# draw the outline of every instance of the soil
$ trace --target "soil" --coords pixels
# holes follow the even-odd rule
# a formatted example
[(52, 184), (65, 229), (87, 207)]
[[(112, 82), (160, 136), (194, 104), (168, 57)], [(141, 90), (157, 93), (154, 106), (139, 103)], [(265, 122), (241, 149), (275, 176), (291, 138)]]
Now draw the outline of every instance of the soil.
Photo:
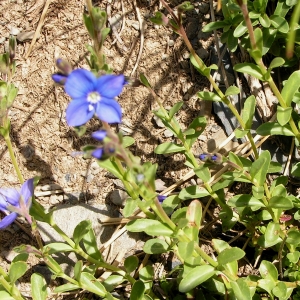
[[(57, 70), (55, 64), (57, 58), (67, 59), (74, 68), (88, 68), (85, 58), (87, 54), (86, 44), (91, 44), (82, 20), (82, 15), (85, 10), (84, 0), (57, 0), (50, 3), (42, 26), (36, 41), (31, 49), (32, 38), (37, 29), (46, 1), (40, 0), (2, 0), (0, 4), (0, 53), (5, 50), (10, 32), (19, 37), (16, 54), (16, 73), (13, 80), (19, 90), (18, 95), (9, 113), (12, 125), (11, 136), (16, 156), (24, 178), (40, 177), (36, 199), (47, 208), (53, 207), (59, 203), (70, 203), (74, 197), (86, 202), (92, 199), (100, 203), (107, 201), (109, 193), (115, 188), (114, 182), (103, 169), (96, 167), (93, 160), (85, 160), (79, 155), (74, 155), (83, 145), (96, 142), (89, 138), (90, 133), (102, 127), (100, 121), (94, 118), (87, 124), (87, 133), (80, 139), (66, 123), (65, 111), (70, 99), (65, 93), (63, 89), (52, 82), (51, 75)], [(121, 23), (113, 24), (119, 33), (119, 38), (114, 34), (109, 35), (104, 46), (104, 52), (110, 65), (116, 74), (121, 73), (131, 77), (138, 77), (140, 73), (144, 73), (167, 108), (180, 101), (184, 101), (184, 107), (177, 116), (179, 123), (186, 127), (196, 116), (205, 115), (209, 118), (207, 129), (201, 136), (194, 149), (196, 154), (215, 147), (226, 137), (211, 112), (211, 104), (199, 100), (196, 95), (197, 91), (210, 88), (208, 81), (192, 67), (187, 50), (180, 38), (169, 29), (152, 24), (149, 19), (156, 11), (162, 8), (158, 1), (143, 0), (137, 1), (123, 0), (102, 0), (94, 3), (109, 12), (109, 16), (115, 20), (124, 15)], [(153, 118), (152, 110), (157, 108), (152, 97), (144, 86), (132, 87), (127, 86), (118, 99), (123, 109), (123, 124), (115, 128), (135, 138), (136, 142), (131, 150), (144, 161), (158, 162), (159, 167), (157, 176), (168, 186), (182, 178), (189, 171), (184, 165), (184, 159), (181, 155), (165, 156), (154, 154), (154, 149), (159, 143), (173, 139), (164, 128), (159, 127)], [(210, 49), (215, 39), (209, 34), (204, 33), (200, 30), (211, 18), (209, 1), (196, 1), (191, 1), (196, 9), (186, 14), (185, 25), (190, 40), (197, 52), (208, 65), (210, 62)], [(23, 243), (35, 243), (28, 231), (25, 222), (23, 226), (14, 224), (6, 230), (0, 232), (0, 265), (6, 270), (12, 258), (8, 255), (12, 248)], [(0, 187), (18, 187), (19, 183), (9, 157), (4, 140), (0, 138)], [(137, 10), (145, 22), (143, 49), (141, 59), (137, 62), (142, 40)], [(53, 188), (62, 189), (62, 193), (52, 195), (46, 191)], [(32, 266), (40, 262), (32, 257), (29, 262)], [(172, 0), (170, 4), (174, 6), (182, 2)], [(30, 277), (30, 271), (24, 279), (24, 283)], [(23, 41), (25, 33), (30, 36)]]

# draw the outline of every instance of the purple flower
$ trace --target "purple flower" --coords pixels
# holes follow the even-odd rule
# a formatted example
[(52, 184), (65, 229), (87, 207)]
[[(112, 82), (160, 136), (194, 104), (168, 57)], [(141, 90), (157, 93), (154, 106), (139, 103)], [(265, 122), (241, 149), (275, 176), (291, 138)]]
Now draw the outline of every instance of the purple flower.
[(64, 85), (67, 79), (67, 76), (59, 73), (55, 73), (57, 74), (53, 74), (52, 77), (53, 81), (60, 85)]
[(4, 189), (0, 189), (0, 210), (7, 214), (0, 222), (0, 230), (8, 226), (16, 220), (18, 214), (23, 216), (27, 219), (30, 224), (31, 222), (31, 218), (29, 214), (29, 209), (32, 203), (31, 199), (33, 195), (34, 191), (34, 187), (33, 183), (34, 179), (30, 179), (23, 183), (20, 191), (13, 188)]
[(167, 197), (168, 196), (161, 195), (157, 195), (157, 198), (160, 203), (162, 203)]
[(202, 161), (206, 161), (209, 157), (210, 156), (206, 153), (203, 153), (199, 155), (199, 159)]
[(107, 135), (107, 134), (106, 130), (99, 130), (97, 131), (92, 133), (91, 136), (95, 139), (100, 141), (104, 141), (103, 140)]
[(98, 78), (90, 71), (83, 69), (76, 69), (68, 75), (65, 85), (65, 92), (73, 99), (67, 108), (66, 115), (67, 122), (69, 126), (79, 126), (84, 124), (88, 121), (95, 115), (101, 120), (108, 123), (120, 123), (121, 121), (122, 113), (121, 108), (118, 102), (113, 99), (120, 94), (125, 83), (124, 75), (104, 75)]

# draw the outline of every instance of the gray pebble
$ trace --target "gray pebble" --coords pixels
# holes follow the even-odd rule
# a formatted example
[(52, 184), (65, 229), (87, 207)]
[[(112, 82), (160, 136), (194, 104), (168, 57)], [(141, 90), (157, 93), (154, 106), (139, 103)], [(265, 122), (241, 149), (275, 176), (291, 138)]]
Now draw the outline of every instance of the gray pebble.
[(124, 207), (126, 199), (128, 198), (128, 194), (125, 191), (121, 190), (114, 190), (110, 195), (110, 199), (112, 203), (118, 206), (123, 207)]

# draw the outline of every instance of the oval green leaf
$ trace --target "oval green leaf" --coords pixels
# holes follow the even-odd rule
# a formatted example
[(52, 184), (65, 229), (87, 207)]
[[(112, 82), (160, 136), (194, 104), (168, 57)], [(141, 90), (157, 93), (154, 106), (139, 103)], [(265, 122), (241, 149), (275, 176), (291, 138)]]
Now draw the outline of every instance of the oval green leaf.
[(294, 134), (289, 124), (282, 126), (278, 123), (274, 122), (269, 122), (261, 125), (256, 129), (257, 134), (264, 136), (271, 135), (279, 135), (290, 136), (294, 136)]
[(149, 235), (156, 236), (160, 236), (158, 235), (165, 236), (171, 236), (174, 232), (166, 225), (157, 220), (147, 219), (137, 219), (139, 220), (134, 220), (129, 222), (126, 226), (127, 230), (133, 232), (141, 232), (143, 231)]
[(224, 250), (218, 255), (217, 260), (219, 264), (220, 265), (224, 265), (231, 262), (236, 261), (237, 261), (245, 256), (245, 252), (241, 249), (237, 247), (234, 247)]
[(201, 266), (197, 266), (192, 269), (182, 280), (179, 285), (179, 291), (183, 293), (189, 292), (190, 291), (213, 276), (215, 274), (215, 270), (212, 266), (208, 265), (205, 265)]
[(155, 239), (151, 239), (145, 242), (143, 249), (145, 253), (150, 254), (158, 254), (165, 253), (168, 251), (169, 245), (163, 240), (156, 238)]

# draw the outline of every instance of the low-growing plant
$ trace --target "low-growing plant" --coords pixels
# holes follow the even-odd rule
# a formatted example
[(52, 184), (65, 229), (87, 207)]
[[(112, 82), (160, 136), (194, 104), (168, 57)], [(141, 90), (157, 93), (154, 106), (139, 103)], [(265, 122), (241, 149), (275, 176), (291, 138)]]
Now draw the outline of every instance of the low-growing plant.
[[(235, 133), (236, 139), (247, 138), (243, 146), (226, 154), (214, 153), (193, 153), (193, 146), (205, 129), (208, 120), (203, 116), (198, 116), (184, 129), (176, 119), (176, 115), (184, 104), (181, 100), (166, 110), (144, 73), (137, 79), (128, 78), (122, 74), (115, 75), (107, 64), (102, 51), (104, 41), (109, 32), (106, 13), (87, 0), (88, 14), (84, 14), (84, 22), (94, 45), (88, 45), (90, 70), (72, 68), (67, 62), (59, 59), (57, 63), (59, 71), (51, 77), (56, 83), (61, 85), (72, 99), (66, 110), (66, 121), (80, 136), (85, 134), (85, 125), (91, 118), (96, 117), (101, 120), (102, 127), (91, 135), (96, 140), (101, 142), (101, 146), (87, 145), (82, 148), (84, 158), (96, 158), (99, 165), (121, 180), (128, 195), (123, 212), (124, 218), (140, 213), (140, 218), (129, 221), (125, 228), (131, 232), (143, 232), (152, 237), (145, 242), (143, 249), (146, 254), (155, 255), (166, 253), (174, 253), (181, 263), (162, 277), (155, 278), (153, 265), (139, 266), (139, 259), (134, 255), (126, 258), (122, 266), (117, 266), (107, 263), (97, 246), (96, 237), (89, 220), (85, 220), (76, 226), (72, 237), (67, 236), (54, 222), (53, 211), (47, 211), (34, 198), (34, 188), (38, 183), (38, 178), (24, 181), (15, 158), (10, 139), (10, 123), (8, 111), (17, 94), (17, 89), (12, 82), (15, 69), (14, 56), (15, 40), (11, 37), (9, 51), (0, 57), (0, 70), (4, 75), (0, 85), (0, 132), (7, 144), (12, 163), (22, 185), (19, 191), (14, 189), (0, 189), (0, 210), (6, 214), (0, 223), (1, 230), (12, 223), (18, 215), (26, 217), (39, 246), (21, 245), (15, 249), (19, 254), (13, 261), (8, 272), (0, 268), (0, 299), (25, 299), (16, 286), (16, 282), (27, 270), (26, 262), (29, 252), (42, 259), (55, 277), (64, 278), (65, 283), (55, 288), (54, 293), (85, 290), (104, 299), (117, 299), (112, 292), (122, 284), (130, 286), (130, 299), (265, 299), (298, 299), (300, 295), (299, 282), (300, 234), (298, 228), (300, 216), (300, 199), (287, 190), (288, 176), (279, 175), (283, 165), (272, 161), (269, 151), (259, 151), (259, 138), (263, 136), (280, 135), (293, 137), (297, 148), (300, 142), (300, 121), (294, 107), (299, 101), (300, 72), (293, 71), (280, 91), (272, 76), (272, 70), (287, 65), (282, 52), (274, 51), (274, 45), (279, 43), (284, 46), (291, 29), (297, 31), (297, 25), (290, 26), (285, 17), (293, 14), (296, 2), (291, 0), (267, 1), (224, 0), (221, 4), (224, 19), (204, 26), (206, 31), (223, 28), (221, 40), (234, 52), (240, 44), (250, 54), (251, 61), (234, 65), (234, 71), (248, 74), (269, 85), (278, 102), (276, 120), (258, 126), (254, 136), (252, 130), (256, 104), (256, 97), (252, 94), (244, 102), (241, 115), (231, 101), (231, 96), (239, 94), (241, 89), (230, 85), (223, 94), (211, 73), (219, 67), (215, 65), (207, 66), (196, 53), (187, 37), (183, 24), (185, 14), (194, 7), (187, 1), (176, 7), (176, 13), (165, 1), (160, 0), (169, 15), (159, 12), (151, 19), (154, 23), (169, 27), (181, 37), (190, 52), (191, 63), (200, 74), (206, 77), (214, 88), (214, 92), (199, 91), (197, 95), (202, 100), (223, 102), (231, 111), (240, 124)], [(127, 84), (142, 84), (149, 90), (159, 107), (154, 113), (175, 136), (177, 142), (163, 142), (155, 148), (155, 154), (170, 155), (180, 152), (185, 158), (185, 164), (197, 179), (198, 184), (184, 187), (177, 183), (178, 193), (172, 193), (174, 186), (159, 194), (155, 190), (157, 163), (143, 162), (128, 149), (135, 143), (134, 139), (116, 132), (110, 124), (122, 122), (122, 108), (115, 99)], [(212, 253), (207, 253), (202, 246), (200, 236), (205, 219), (201, 202), (206, 196), (219, 206), (218, 216), (224, 232), (236, 228), (248, 239), (242, 247), (234, 246), (222, 239), (212, 239), (211, 244)], [(44, 245), (39, 236), (36, 221), (49, 223), (61, 236), (65, 242), (56, 242)], [(73, 267), (74, 273), (72, 277), (66, 274), (52, 254), (73, 252), (80, 257)], [(31, 278), (32, 298), (36, 300), (46, 299), (49, 294), (45, 280), (40, 274), (34, 273)], [(256, 271), (246, 276), (239, 269), (239, 263), (246, 258), (246, 251), (253, 251)], [(250, 191), (228, 197), (224, 190), (238, 182), (246, 183)], [(291, 173), (294, 177), (300, 177), (300, 163), (293, 165)], [(269, 54), (275, 56), (267, 66), (263, 58)], [(270, 257), (261, 260), (261, 253), (270, 250)], [(298, 55), (298, 41), (296, 32), (294, 52)], [(111, 274), (105, 279), (98, 276), (107, 270)], [(240, 149), (249, 149), (245, 156)]]

